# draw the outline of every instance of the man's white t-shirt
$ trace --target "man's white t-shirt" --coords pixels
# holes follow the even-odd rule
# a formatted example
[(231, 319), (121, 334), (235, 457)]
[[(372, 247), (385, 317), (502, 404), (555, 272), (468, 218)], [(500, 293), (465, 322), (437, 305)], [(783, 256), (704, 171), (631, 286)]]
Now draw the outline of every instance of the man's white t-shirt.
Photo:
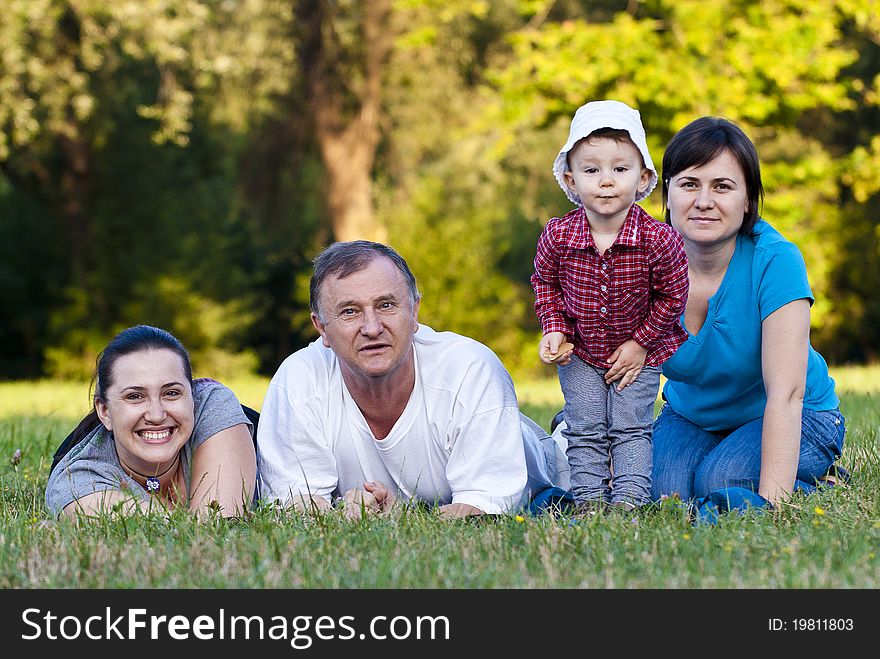
[(430, 504), (467, 503), (491, 514), (509, 511), (527, 503), (530, 496), (553, 484), (567, 488), (568, 465), (558, 446), (537, 424), (519, 413), (513, 382), (497, 356), (480, 342), (449, 332), (437, 332), (422, 324), (414, 336), (416, 382), (407, 406), (387, 437), (377, 441), (343, 381), (337, 356), (318, 340), (288, 357), (273, 377), (262, 408), (258, 432), (258, 462), (262, 498), (287, 503), (297, 494), (317, 496), (330, 500), (353, 488), (362, 489), (365, 481), (381, 481), (405, 501), (422, 501)]

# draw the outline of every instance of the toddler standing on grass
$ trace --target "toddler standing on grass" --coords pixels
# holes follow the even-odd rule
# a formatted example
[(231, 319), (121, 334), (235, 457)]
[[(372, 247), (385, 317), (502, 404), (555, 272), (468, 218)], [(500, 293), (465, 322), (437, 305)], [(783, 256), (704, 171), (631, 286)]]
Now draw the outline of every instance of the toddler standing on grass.
[(672, 227), (658, 222), (635, 203), (649, 195), (658, 181), (638, 112), (623, 103), (609, 100), (590, 102), (578, 109), (571, 123), (569, 137), (553, 164), (554, 175), (565, 193), (578, 207), (562, 217), (549, 220), (539, 240), (531, 280), (536, 296), (535, 309), (541, 323), (540, 360), (557, 366), (565, 404), (563, 412), (572, 491), (582, 512), (608, 503), (630, 509), (648, 503), (651, 483), (653, 410), (659, 386), (660, 366), (688, 338), (679, 321), (688, 294), (688, 267), (682, 239)]

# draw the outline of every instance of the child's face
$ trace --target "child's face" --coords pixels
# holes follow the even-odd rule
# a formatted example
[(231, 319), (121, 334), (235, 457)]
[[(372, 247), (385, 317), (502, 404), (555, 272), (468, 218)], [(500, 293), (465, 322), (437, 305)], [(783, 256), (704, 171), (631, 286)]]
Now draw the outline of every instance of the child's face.
[(580, 198), (590, 221), (623, 222), (638, 192), (648, 187), (652, 172), (643, 166), (640, 152), (630, 140), (619, 141), (605, 137), (594, 137), (580, 140), (569, 153), (568, 160), (571, 170), (564, 173), (565, 182)]

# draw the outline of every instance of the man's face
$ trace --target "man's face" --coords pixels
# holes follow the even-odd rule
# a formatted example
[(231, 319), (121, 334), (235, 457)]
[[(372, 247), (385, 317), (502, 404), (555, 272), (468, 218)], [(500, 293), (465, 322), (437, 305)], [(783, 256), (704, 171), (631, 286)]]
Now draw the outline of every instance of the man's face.
[(322, 337), (324, 345), (332, 349), (341, 362), (344, 374), (360, 378), (380, 378), (393, 375), (405, 364), (411, 362), (413, 336), (418, 328), (418, 303), (412, 300), (404, 276), (389, 259), (378, 256), (364, 269), (341, 279), (332, 275), (323, 282), (319, 298), (320, 318), (312, 313), (312, 322)]

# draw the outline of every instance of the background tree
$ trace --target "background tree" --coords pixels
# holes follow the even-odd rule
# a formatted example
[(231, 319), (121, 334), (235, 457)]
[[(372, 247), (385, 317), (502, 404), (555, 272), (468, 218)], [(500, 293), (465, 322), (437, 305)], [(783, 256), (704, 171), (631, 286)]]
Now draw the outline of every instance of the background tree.
[[(721, 114), (742, 124), (759, 146), (768, 194), (763, 214), (799, 245), (807, 260), (815, 296), (813, 342), (833, 361), (875, 360), (880, 338), (880, 239), (877, 228), (880, 139), (878, 15), (871, 0), (720, 0), (711, 4), (694, 0), (380, 0), (373, 2), (310, 0), (6, 0), (0, 23), (0, 290), (0, 376), (83, 375), (92, 369), (96, 349), (124, 325), (147, 321), (173, 330), (193, 349), (196, 367), (219, 375), (255, 369), (271, 373), (285, 356), (315, 336), (308, 321), (307, 286), (311, 258), (332, 239), (385, 239), (407, 256), (425, 294), (421, 317), (429, 324), (475, 336), (495, 349), (512, 370), (541, 372), (532, 352), (538, 330), (528, 280), (537, 237), (545, 221), (570, 209), (549, 170), (576, 107), (593, 98), (617, 98), (640, 108), (656, 163), (672, 133), (699, 114)], [(656, 217), (661, 214), (659, 192), (644, 204)]]
[[(201, 40), (231, 22), (195, 0), (112, 3), (97, 0), (14, 2), (1, 16), (0, 31), (5, 45), (0, 80), (0, 147), (7, 214), (4, 224), (16, 224), (18, 239), (56, 257), (41, 265), (31, 261), (26, 269), (29, 287), (43, 304), (39, 329), (21, 324), (17, 307), (0, 302), (0, 315), (10, 340), (3, 352), (30, 346), (26, 361), (19, 360), (25, 373), (80, 374), (93, 364), (95, 351), (112, 332), (131, 322), (154, 322), (178, 331), (197, 357), (225, 347), (231, 360), (255, 366), (247, 353), (235, 360), (241, 346), (221, 329), (239, 328), (234, 321), (188, 333), (182, 320), (193, 313), (232, 311), (247, 305), (242, 293), (249, 289), (231, 267), (223, 278), (217, 276), (231, 246), (225, 235), (239, 219), (230, 214), (232, 198), (217, 191), (234, 187), (234, 152), (226, 151), (228, 127), (220, 122), (205, 131), (207, 121), (215, 116), (206, 108), (219, 87), (214, 82), (235, 51), (209, 52)], [(201, 302), (193, 309), (177, 303), (182, 290)], [(21, 225), (22, 208), (40, 216), (40, 224)], [(162, 286), (162, 277), (176, 282), (173, 288)], [(17, 241), (3, 246), (12, 253), (17, 249)], [(238, 94), (248, 94), (251, 86), (242, 86)], [(241, 11), (256, 3), (241, 3)], [(159, 299), (165, 290), (171, 298)]]
[(387, 237), (385, 229), (374, 217), (372, 191), (373, 164), (380, 137), (380, 118), (384, 71), (393, 40), (389, 27), (391, 0), (329, 2), (325, 0), (300, 0), (297, 12), (301, 35), (298, 46), (301, 70), (308, 93), (308, 108), (320, 147), (328, 182), (328, 210), (334, 237), (341, 242), (360, 238), (384, 241)]

